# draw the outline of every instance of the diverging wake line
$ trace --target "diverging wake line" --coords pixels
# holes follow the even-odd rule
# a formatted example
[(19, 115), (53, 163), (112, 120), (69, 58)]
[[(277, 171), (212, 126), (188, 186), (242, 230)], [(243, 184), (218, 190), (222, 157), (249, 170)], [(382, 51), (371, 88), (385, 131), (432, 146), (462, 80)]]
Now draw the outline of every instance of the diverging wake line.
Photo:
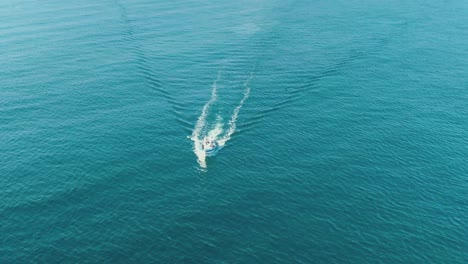
[(190, 139), (194, 142), (193, 148), (201, 167), (206, 168), (206, 157), (216, 155), (218, 151), (224, 147), (236, 130), (236, 124), (239, 113), (245, 102), (249, 97), (251, 89), (249, 85), (250, 82), (253, 77), (252, 73), (247, 80), (243, 83), (244, 91), (243, 96), (238, 105), (234, 109), (228, 123), (228, 127), (226, 131), (224, 131), (224, 125), (222, 116), (218, 115), (214, 124), (207, 122), (207, 116), (209, 115), (211, 106), (217, 101), (218, 95), (218, 83), (221, 78), (221, 72), (218, 72), (217, 78), (213, 83), (212, 88), (211, 97), (203, 107), (200, 115), (198, 118)]

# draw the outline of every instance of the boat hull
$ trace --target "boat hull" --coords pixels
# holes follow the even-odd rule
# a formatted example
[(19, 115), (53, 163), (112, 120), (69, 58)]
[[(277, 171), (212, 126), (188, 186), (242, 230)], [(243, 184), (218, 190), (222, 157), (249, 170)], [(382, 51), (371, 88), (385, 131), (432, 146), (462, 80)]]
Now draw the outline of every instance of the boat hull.
[(214, 149), (206, 149), (205, 151), (205, 155), (209, 157), (214, 156), (216, 154), (217, 150), (217, 148), (212, 148)]

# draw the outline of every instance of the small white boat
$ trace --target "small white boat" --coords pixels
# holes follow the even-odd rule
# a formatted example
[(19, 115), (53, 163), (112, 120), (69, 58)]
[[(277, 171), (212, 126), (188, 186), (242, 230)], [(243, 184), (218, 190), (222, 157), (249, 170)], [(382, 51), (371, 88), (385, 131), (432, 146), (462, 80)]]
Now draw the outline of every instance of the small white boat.
[(217, 153), (216, 152), (218, 147), (218, 145), (216, 142), (216, 141), (205, 138), (202, 143), (201, 147), (204, 152), (205, 152), (206, 156), (212, 156)]

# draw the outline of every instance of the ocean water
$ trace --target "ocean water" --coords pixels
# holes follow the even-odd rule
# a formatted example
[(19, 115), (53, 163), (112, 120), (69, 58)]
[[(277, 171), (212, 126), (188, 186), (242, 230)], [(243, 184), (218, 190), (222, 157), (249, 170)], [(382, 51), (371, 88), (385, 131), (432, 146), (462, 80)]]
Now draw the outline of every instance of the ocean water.
[[(147, 0), (61, 1), (4, 0), (0, 2), (0, 263), (468, 263), (468, 2), (460, 0), (377, 1), (373, 0), (301, 1), (258, 0), (254, 1), (151, 1)], [(200, 141), (210, 136), (219, 146), (216, 156), (206, 158), (200, 150)]]

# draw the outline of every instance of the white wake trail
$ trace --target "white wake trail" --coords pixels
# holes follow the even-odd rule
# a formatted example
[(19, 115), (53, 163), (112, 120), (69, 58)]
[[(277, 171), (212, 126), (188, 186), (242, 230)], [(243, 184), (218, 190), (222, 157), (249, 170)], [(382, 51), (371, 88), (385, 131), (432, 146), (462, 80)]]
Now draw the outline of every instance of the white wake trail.
[(201, 148), (202, 140), (204, 140), (199, 137), (202, 131), (205, 126), (208, 113), (211, 106), (217, 99), (217, 88), (218, 90), (217, 84), (221, 77), (221, 71), (219, 71), (217, 77), (212, 86), (212, 90), (211, 97), (207, 103), (205, 104), (199, 117), (197, 121), (191, 136), (191, 139), (194, 143), (194, 151), (198, 158), (201, 167), (206, 168), (206, 163), (205, 161), (206, 157), (205, 153)]
[(230, 120), (229, 123), (229, 127), (225, 136), (218, 141), (219, 144), (222, 148), (228, 140), (230, 140), (231, 136), (236, 130), (236, 124), (239, 113), (244, 103), (248, 98), (250, 94), (250, 88), (249, 83), (253, 76), (251, 75), (248, 80), (244, 82), (245, 92), (244, 90), (244, 95), (239, 104), (234, 110)]
[(195, 127), (190, 138), (194, 143), (193, 149), (198, 159), (199, 164), (203, 168), (207, 168), (206, 161), (206, 152), (202, 149), (203, 141), (206, 139), (217, 142), (218, 146), (218, 150), (224, 147), (226, 143), (236, 131), (236, 124), (240, 110), (250, 95), (250, 88), (249, 83), (253, 77), (252, 73), (249, 78), (245, 81), (243, 85), (245, 89), (242, 99), (234, 110), (228, 124), (228, 128), (225, 133), (223, 129), (224, 125), (222, 116), (217, 115), (217, 121), (210, 126), (207, 126), (207, 118), (209, 114), (211, 106), (217, 101), (218, 83), (221, 77), (221, 70), (218, 74), (217, 78), (213, 83), (211, 97), (203, 107), (200, 115), (197, 120)]
[(217, 84), (220, 78), (220, 72), (218, 72), (218, 75), (212, 86), (212, 91), (210, 100), (205, 104), (199, 117), (192, 133), (191, 139), (193, 140), (198, 138), (206, 122), (206, 118), (210, 107), (217, 99)]

